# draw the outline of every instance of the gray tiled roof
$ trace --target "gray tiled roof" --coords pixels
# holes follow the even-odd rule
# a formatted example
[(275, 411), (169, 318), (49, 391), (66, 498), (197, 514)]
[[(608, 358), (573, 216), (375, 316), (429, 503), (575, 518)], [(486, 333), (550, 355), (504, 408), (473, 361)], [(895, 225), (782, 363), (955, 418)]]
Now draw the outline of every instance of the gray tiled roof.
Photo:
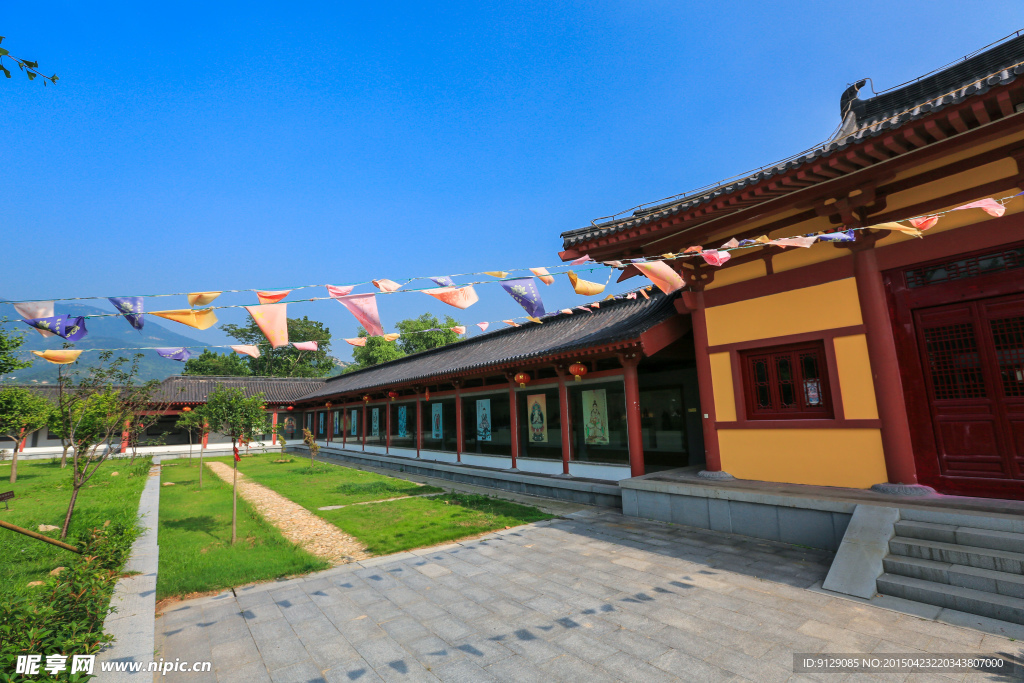
[(630, 216), (561, 233), (566, 250), (577, 244), (616, 233), (691, 209), (725, 195), (729, 195), (857, 144), (966, 99), (986, 92), (994, 87), (1009, 84), (1024, 72), (1024, 36), (1016, 36), (994, 47), (906, 85), (865, 100), (856, 99), (856, 95), (865, 82), (859, 82), (844, 92), (842, 100), (841, 114), (847, 115), (839, 131), (830, 141), (743, 177), (739, 177), (662, 204), (637, 210)]
[(230, 388), (239, 387), (248, 397), (262, 392), (269, 403), (290, 403), (302, 396), (315, 391), (324, 384), (324, 379), (308, 378), (252, 377), (221, 376), (172, 376), (160, 383), (153, 396), (153, 401), (160, 403), (205, 403), (208, 394), (220, 385)]
[(506, 328), (331, 379), (304, 397), (303, 401), (348, 392), (357, 392), (395, 384), (421, 380), (465, 371), (594, 347), (638, 338), (640, 334), (675, 314), (674, 296), (666, 296), (655, 289), (649, 301), (640, 296), (634, 300), (624, 299), (601, 302), (599, 309), (592, 313), (576, 309), (573, 314), (561, 314), (547, 319), (541, 324), (529, 323), (517, 328)]

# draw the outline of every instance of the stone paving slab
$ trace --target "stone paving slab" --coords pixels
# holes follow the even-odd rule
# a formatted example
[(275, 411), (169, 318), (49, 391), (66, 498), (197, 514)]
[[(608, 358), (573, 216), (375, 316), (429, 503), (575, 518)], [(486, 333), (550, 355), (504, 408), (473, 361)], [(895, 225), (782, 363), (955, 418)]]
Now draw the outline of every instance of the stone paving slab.
[[(156, 620), (158, 651), (164, 659), (212, 657), (216, 681), (567, 681), (756, 680), (876, 680), (841, 674), (802, 676), (792, 674), (792, 653), (1005, 653), (1021, 661), (1021, 647), (1015, 641), (973, 629), (924, 619), (810, 590), (825, 578), (832, 553), (627, 517), (602, 509), (585, 509), (558, 519), (504, 530), (477, 539), (346, 565), (308, 576), (247, 587), (179, 604)], [(884, 674), (878, 680), (925, 680), (905, 674)], [(969, 680), (970, 674), (946, 674), (933, 680)], [(167, 682), (196, 679), (169, 673)]]

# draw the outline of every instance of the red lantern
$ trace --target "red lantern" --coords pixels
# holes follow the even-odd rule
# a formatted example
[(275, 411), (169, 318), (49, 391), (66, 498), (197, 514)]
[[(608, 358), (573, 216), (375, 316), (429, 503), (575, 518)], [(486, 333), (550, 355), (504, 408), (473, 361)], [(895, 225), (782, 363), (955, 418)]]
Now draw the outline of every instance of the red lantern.
[(328, 401), (327, 403), (326, 401), (325, 407), (329, 410), (332, 406), (333, 405), (332, 402)]
[(291, 411), (293, 410), (293, 406), (288, 406), (287, 409), (287, 411)]
[(520, 372), (515, 375), (514, 380), (515, 382), (519, 383), (521, 388), (525, 388), (526, 384), (530, 382), (531, 378), (529, 374), (525, 372)]
[(587, 374), (588, 370), (584, 364), (578, 362), (570, 365), (569, 371), (574, 377), (574, 381), (580, 381)]
[(430, 400), (430, 395), (429, 388), (426, 388), (425, 393), (425, 400), (428, 401)]
[(364, 403), (368, 403), (371, 398), (369, 395), (364, 395), (362, 398), (363, 401), (364, 399)]
[(388, 396), (393, 402), (398, 396), (399, 395), (397, 391), (392, 390), (388, 392)]
[(191, 412), (192, 409), (190, 407), (186, 406), (183, 408), (183, 412)]

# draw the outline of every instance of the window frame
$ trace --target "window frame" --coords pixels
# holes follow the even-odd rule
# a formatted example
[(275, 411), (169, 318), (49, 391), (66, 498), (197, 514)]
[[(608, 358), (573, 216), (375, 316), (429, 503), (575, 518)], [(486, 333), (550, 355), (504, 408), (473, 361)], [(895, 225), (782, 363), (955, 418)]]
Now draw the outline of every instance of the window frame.
[[(743, 399), (747, 421), (775, 420), (830, 420), (835, 419), (828, 365), (828, 359), (824, 339), (818, 339), (805, 342), (749, 349), (738, 351), (742, 374)], [(794, 387), (805, 387), (803, 366), (800, 361), (802, 352), (815, 352), (818, 368), (819, 394), (821, 398), (821, 406), (807, 406), (805, 391), (796, 391), (796, 408), (781, 408), (780, 384), (777, 374), (778, 359), (788, 356), (793, 369), (792, 380)], [(768, 409), (758, 407), (754, 367), (754, 360), (768, 356), (768, 380), (772, 407)]]

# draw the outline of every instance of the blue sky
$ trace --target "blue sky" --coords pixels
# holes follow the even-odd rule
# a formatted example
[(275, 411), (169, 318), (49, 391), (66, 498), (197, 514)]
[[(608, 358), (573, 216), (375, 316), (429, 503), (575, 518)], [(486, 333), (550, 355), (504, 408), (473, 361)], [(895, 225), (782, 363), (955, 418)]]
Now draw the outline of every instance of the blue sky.
[[(1024, 26), (1024, 5), (1011, 2), (932, 2), (756, 2), (276, 3), (24, 3), (6, 6), (0, 26), (5, 48), (61, 76), (56, 86), (0, 78), (3, 118), (0, 230), (5, 238), (0, 295), (10, 299), (113, 295), (333, 283), (557, 264), (561, 233), (598, 217), (718, 180), (790, 155), (827, 138), (838, 123), (839, 95), (849, 82), (870, 76), (879, 90), (923, 74)], [(451, 313), (467, 324), (522, 314), (522, 310), (496, 285), (478, 287), (481, 303), (462, 312), (415, 293), (381, 298), (384, 327), (421, 312)], [(293, 305), (289, 313), (322, 319), (337, 337), (354, 335), (357, 322), (332, 301)], [(563, 279), (542, 290), (549, 310), (583, 302)], [(176, 330), (213, 343), (224, 343), (222, 333)], [(223, 303), (256, 303), (253, 294), (221, 298)], [(240, 322), (244, 315), (225, 311), (222, 321)], [(185, 302), (163, 299), (158, 307), (177, 307)]]

